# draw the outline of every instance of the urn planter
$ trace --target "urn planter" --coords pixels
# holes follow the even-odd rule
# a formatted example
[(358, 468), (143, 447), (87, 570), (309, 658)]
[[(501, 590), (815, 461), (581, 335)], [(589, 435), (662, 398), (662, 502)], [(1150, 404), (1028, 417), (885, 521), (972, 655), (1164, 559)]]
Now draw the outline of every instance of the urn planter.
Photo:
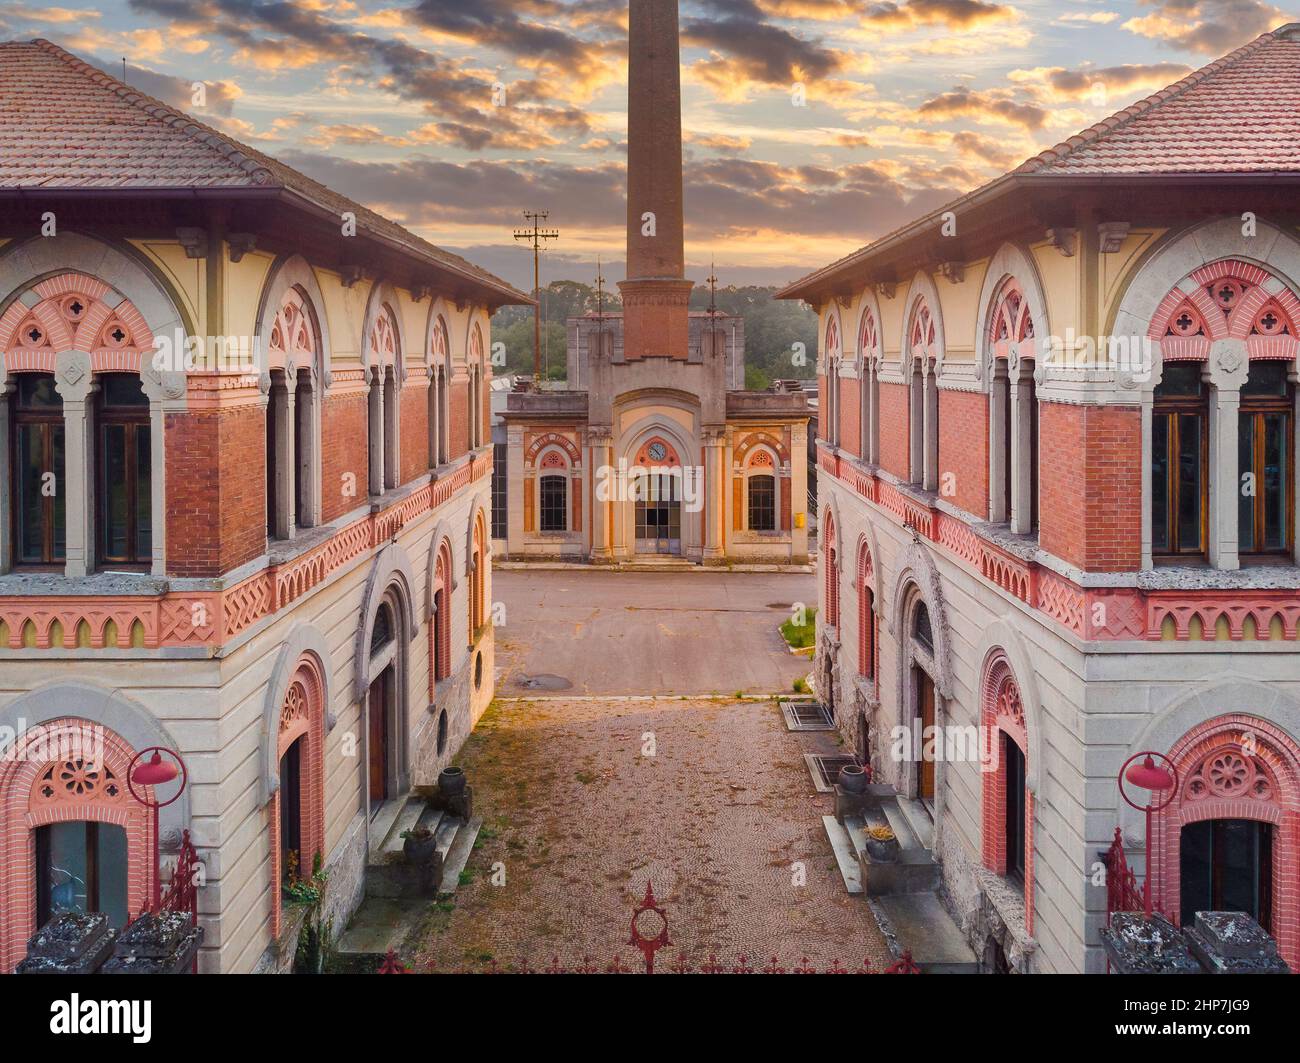
[(428, 862), (436, 850), (436, 836), (426, 828), (417, 828), (403, 833), (403, 852), (406, 859), (409, 863), (420, 865)]
[(874, 863), (894, 863), (898, 858), (900, 847), (896, 837), (888, 827), (875, 827), (867, 831), (865, 841), (865, 851)]
[(852, 794), (860, 794), (865, 792), (868, 784), (868, 776), (865, 768), (858, 765), (846, 765), (839, 770), (838, 781), (845, 791)]
[(466, 778), (462, 767), (450, 766), (440, 771), (438, 784), (440, 792), (447, 797), (455, 797), (464, 792), (466, 785)]

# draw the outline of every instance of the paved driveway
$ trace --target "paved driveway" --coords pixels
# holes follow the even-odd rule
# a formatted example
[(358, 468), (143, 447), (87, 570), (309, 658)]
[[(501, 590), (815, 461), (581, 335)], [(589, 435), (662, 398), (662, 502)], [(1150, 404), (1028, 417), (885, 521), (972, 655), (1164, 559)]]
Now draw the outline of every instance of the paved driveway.
[(510, 569), (493, 573), (493, 597), (506, 606), (506, 624), (496, 630), (499, 696), (544, 695), (716, 694), (786, 692), (812, 669), (809, 658), (790, 654), (778, 630), (796, 601), (816, 605), (815, 575), (774, 573), (564, 571)]

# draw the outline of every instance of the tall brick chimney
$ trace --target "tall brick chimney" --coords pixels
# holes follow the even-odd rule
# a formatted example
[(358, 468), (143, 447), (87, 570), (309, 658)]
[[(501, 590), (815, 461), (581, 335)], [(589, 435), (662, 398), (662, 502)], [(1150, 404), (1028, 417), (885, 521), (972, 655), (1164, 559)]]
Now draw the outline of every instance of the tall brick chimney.
[(677, 0), (630, 0), (628, 128), (627, 279), (619, 283), (624, 309), (624, 356), (629, 360), (658, 356), (686, 360), (688, 344), (688, 303), (693, 284), (684, 277), (684, 241), (679, 28)]

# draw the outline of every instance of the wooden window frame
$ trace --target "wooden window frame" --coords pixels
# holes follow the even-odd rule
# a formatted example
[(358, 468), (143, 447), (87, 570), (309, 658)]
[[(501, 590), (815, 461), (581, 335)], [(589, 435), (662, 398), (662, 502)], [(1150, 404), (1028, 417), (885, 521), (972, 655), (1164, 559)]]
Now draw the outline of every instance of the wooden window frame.
[[(1208, 558), (1209, 474), (1209, 396), (1207, 386), (1202, 382), (1197, 395), (1155, 395), (1153, 407), (1152, 465), (1155, 459), (1154, 446), (1155, 419), (1163, 417), (1169, 422), (1166, 440), (1167, 480), (1168, 488), (1165, 500), (1167, 539), (1165, 548), (1157, 550), (1153, 541), (1153, 561), (1171, 563)], [(1200, 484), (1199, 513), (1200, 543), (1198, 549), (1182, 550), (1178, 532), (1178, 515), (1181, 498), (1178, 470), (1181, 453), (1181, 434), (1180, 417), (1196, 414), (1200, 422)], [(1155, 505), (1153, 481), (1152, 511)]]
[[(54, 544), (54, 518), (56, 496), (42, 496), (42, 543), (40, 560), (25, 560), (21, 553), (20, 439), (23, 428), (34, 424), (42, 426), (43, 450), (48, 463), (43, 472), (53, 472), (56, 477), (56, 495), (64, 492), (66, 476), (66, 433), (64, 439), (64, 470), (55, 470), (49, 460), (52, 450), (51, 445), (55, 430), (64, 428), (65, 422), (61, 399), (59, 408), (23, 408), (19, 401), (20, 388), (16, 388), (10, 397), (10, 520), (12, 551), (12, 564), (14, 568), (60, 570), (66, 561), (66, 537), (63, 557), (56, 556)], [(33, 374), (33, 376), (49, 376), (53, 380), (52, 374)], [(65, 505), (65, 537), (66, 533), (66, 496)]]
[[(1252, 418), (1253, 460), (1251, 470), (1254, 474), (1256, 491), (1253, 500), (1255, 540), (1260, 541), (1265, 523), (1266, 498), (1264, 493), (1263, 458), (1266, 416), (1280, 414), (1286, 417), (1286, 436), (1283, 445), (1287, 461), (1286, 474), (1282, 479), (1284, 526), (1282, 547), (1246, 549), (1239, 545), (1239, 555), (1246, 559), (1286, 558), (1293, 554), (1295, 543), (1295, 519), (1294, 488), (1296, 445), (1294, 385), (1288, 382), (1282, 395), (1241, 393), (1239, 418)], [(1241, 491), (1240, 479), (1236, 490)]]
[[(105, 393), (102, 389), (96, 407), (95, 487), (94, 500), (96, 550), (95, 559), (98, 566), (109, 565), (129, 570), (146, 569), (153, 563), (151, 554), (140, 558), (137, 553), (138, 534), (137, 513), (139, 507), (138, 446), (141, 428), (149, 434), (151, 491), (153, 447), (162, 443), (152, 439), (149, 402), (130, 406), (109, 406), (105, 400)], [(108, 554), (108, 510), (106, 485), (107, 429), (112, 426), (123, 426), (125, 452), (123, 463), (126, 471), (127, 553), (121, 557)], [(150, 497), (151, 523), (156, 515), (152, 513), (152, 497)]]

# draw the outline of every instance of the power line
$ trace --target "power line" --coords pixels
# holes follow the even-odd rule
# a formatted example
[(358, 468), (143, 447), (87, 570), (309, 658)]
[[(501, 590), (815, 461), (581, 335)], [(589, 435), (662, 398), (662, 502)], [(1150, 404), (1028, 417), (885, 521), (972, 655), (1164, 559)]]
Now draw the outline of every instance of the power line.
[(534, 297), (536, 301), (534, 311), (534, 382), (540, 387), (542, 377), (540, 311), (541, 303), (540, 280), (540, 254), (546, 241), (559, 239), (560, 233), (556, 229), (541, 229), (541, 223), (549, 218), (549, 212), (524, 211), (524, 218), (531, 223), (531, 228), (514, 230), (514, 238), (518, 241), (529, 241), (533, 252), (534, 262)]

